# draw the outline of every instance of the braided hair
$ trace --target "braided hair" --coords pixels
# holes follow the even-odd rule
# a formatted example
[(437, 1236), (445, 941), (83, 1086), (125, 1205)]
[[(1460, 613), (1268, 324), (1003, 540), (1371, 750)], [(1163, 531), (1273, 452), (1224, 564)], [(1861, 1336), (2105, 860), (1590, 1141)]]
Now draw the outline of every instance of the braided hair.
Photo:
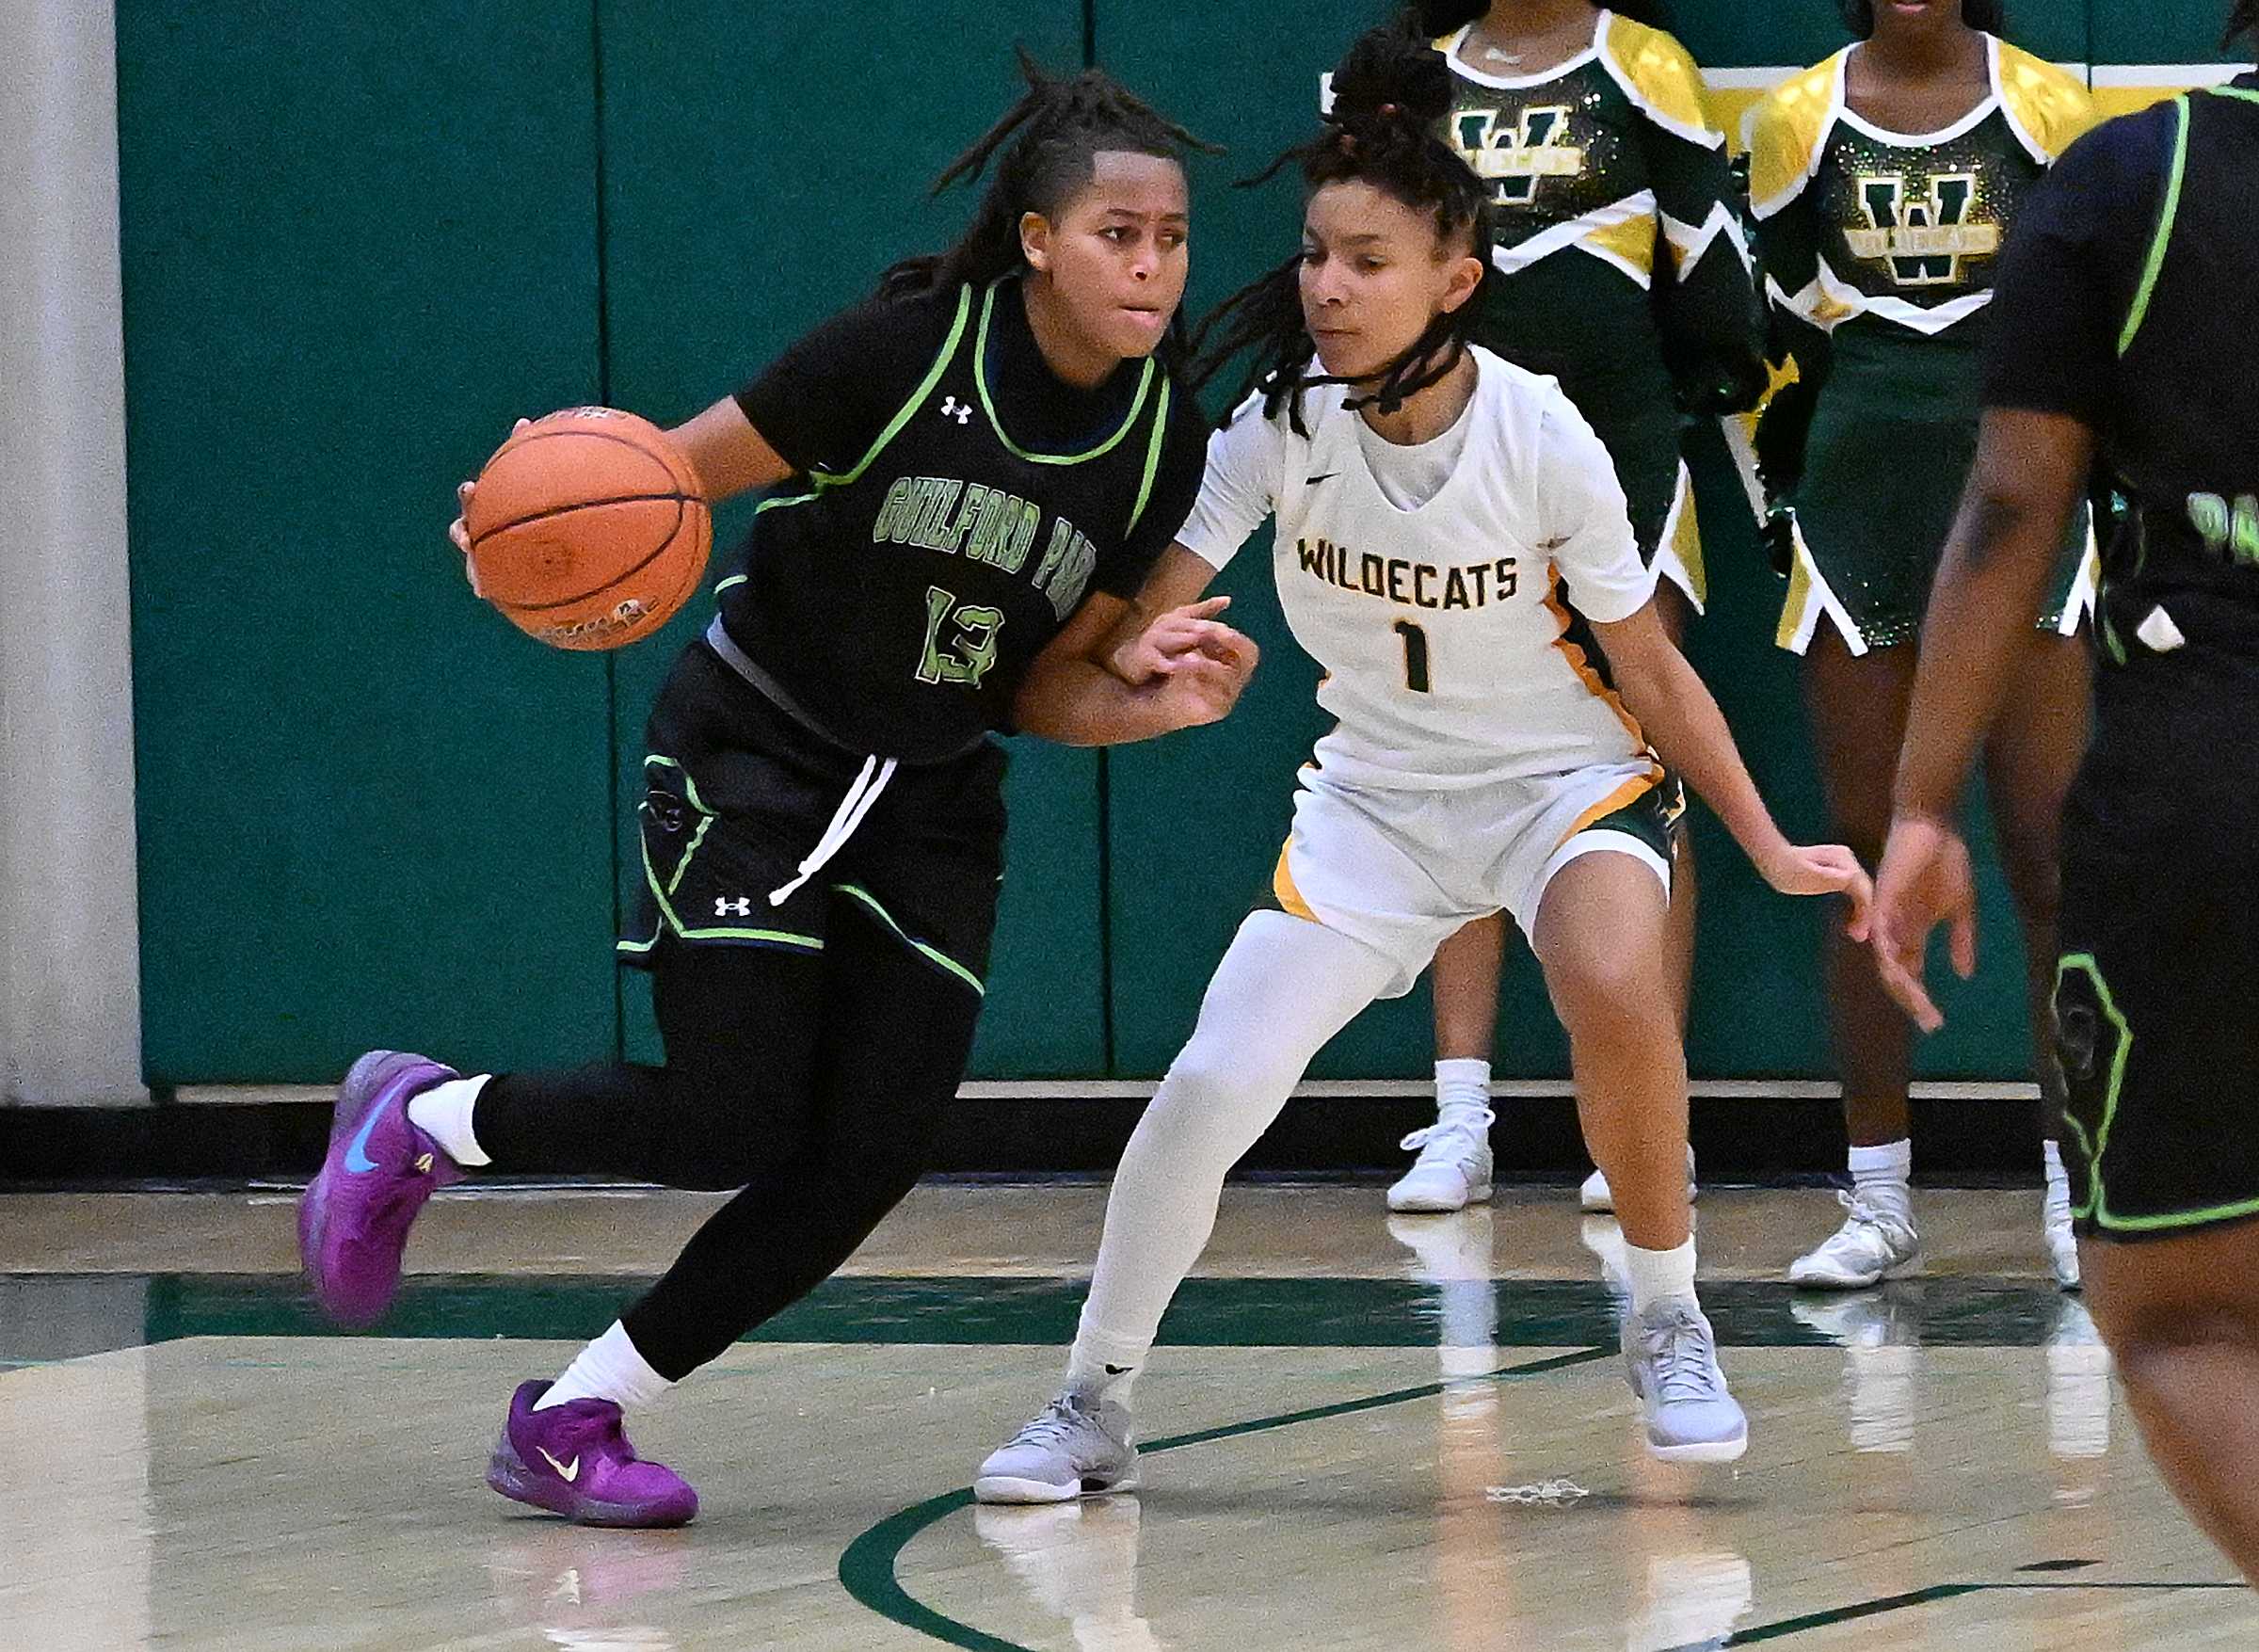
[[(1405, 7), (1406, 26), (1423, 40), (1438, 40), (1482, 19), (1490, 10), (1490, 0), (1414, 0)], [(1620, 0), (1604, 8), (1613, 13), (1658, 29), (1670, 30), (1672, 24), (1668, 0)]]
[[(2002, 0), (1962, 0), (1962, 20), (1968, 27), (1997, 36), (2005, 33), (2005, 21)], [(1875, 26), (1874, 0), (1838, 0), (1838, 5), (1848, 27), (1854, 37), (1863, 40), (1871, 37)]]
[[(1435, 135), (1452, 99), (1450, 72), (1440, 55), (1394, 27), (1373, 28), (1354, 41), (1332, 77), (1332, 102), (1319, 136), (1284, 153), (1247, 185), (1262, 183), (1290, 164), (1299, 170), (1307, 197), (1329, 184), (1359, 181), (1432, 219), (1440, 247), (1466, 246), (1485, 272), (1476, 291), (1455, 309), (1438, 313), (1419, 337), (1347, 407), (1376, 406), (1385, 415), (1450, 374), (1463, 361), (1489, 278), (1486, 189), (1463, 158)], [(1317, 349), (1306, 327), (1301, 296), (1300, 252), (1228, 298), (1201, 322), (1194, 383), (1205, 384), (1243, 350), (1255, 352), (1231, 404), (1259, 391), (1266, 418), (1287, 408), (1294, 431), (1303, 435), (1301, 392), (1314, 385), (1342, 381), (1309, 373)]]
[(987, 132), (942, 170), (929, 193), (937, 196), (954, 182), (975, 178), (1002, 152), (969, 225), (943, 252), (903, 260), (881, 276), (877, 294), (881, 298), (994, 280), (1023, 268), (1020, 220), (1031, 212), (1054, 220), (1093, 180), (1095, 157), (1100, 152), (1128, 152), (1179, 161), (1187, 149), (1222, 152), (1169, 121), (1103, 72), (1093, 68), (1066, 79), (1045, 72), (1022, 47), (1016, 50), (1028, 90)]
[(2229, 18), (2219, 42), (2219, 49), (2223, 54), (2231, 50), (2237, 39), (2251, 33), (2259, 24), (2259, 0), (2236, 0)]

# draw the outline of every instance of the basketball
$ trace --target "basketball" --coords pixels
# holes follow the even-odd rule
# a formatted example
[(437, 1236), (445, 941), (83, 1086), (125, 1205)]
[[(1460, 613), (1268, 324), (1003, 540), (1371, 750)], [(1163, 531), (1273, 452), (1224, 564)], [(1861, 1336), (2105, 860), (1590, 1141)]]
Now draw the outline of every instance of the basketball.
[(636, 415), (606, 408), (575, 408), (548, 415), (515, 431), (480, 472), (465, 512), (473, 588), (523, 632), (551, 646), (593, 651), (619, 647), (654, 633), (681, 609), (700, 583), (711, 549), (713, 519), (694, 472), (663, 430)]

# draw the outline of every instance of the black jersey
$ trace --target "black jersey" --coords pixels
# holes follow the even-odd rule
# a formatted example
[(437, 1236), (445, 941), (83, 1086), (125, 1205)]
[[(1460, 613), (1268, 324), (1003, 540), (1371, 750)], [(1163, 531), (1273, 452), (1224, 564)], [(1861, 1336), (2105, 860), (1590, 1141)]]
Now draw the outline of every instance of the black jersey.
[[(744, 549), (745, 569), (719, 586), (725, 634), (773, 696), (822, 733), (855, 750), (918, 762), (946, 759), (1011, 726), (1011, 702), (1029, 665), (1092, 588), (1130, 596), (1186, 513), (1196, 482), (1203, 424), (1192, 400), (1156, 361), (1128, 361), (1099, 391), (1082, 393), (1057, 382), (1034, 355), (1017, 282), (1007, 277), (988, 285), (872, 304), (838, 319), (739, 397), (757, 429), (802, 472), (761, 506)], [(873, 378), (897, 368), (903, 310), (943, 329), (906, 393), (857, 447), (825, 451), (825, 438), (775, 429), (773, 377), (806, 377), (805, 361), (862, 361)], [(1057, 439), (1062, 404), (1097, 418), (1071, 442)], [(870, 385), (838, 385), (842, 403), (871, 400)]]
[(2193, 643), (2226, 629), (2247, 652), (2259, 643), (2259, 250), (2250, 228), (2259, 217), (2259, 83), (2248, 74), (2231, 87), (2189, 95), (2104, 125), (2070, 151), (2043, 189), (2032, 222), (2011, 246), (1987, 379), (1987, 404), (2070, 413), (2095, 428), (2104, 460), (2133, 509), (2105, 558), (2110, 652), (2122, 658), (2155, 601), (2171, 593), (2174, 625)]

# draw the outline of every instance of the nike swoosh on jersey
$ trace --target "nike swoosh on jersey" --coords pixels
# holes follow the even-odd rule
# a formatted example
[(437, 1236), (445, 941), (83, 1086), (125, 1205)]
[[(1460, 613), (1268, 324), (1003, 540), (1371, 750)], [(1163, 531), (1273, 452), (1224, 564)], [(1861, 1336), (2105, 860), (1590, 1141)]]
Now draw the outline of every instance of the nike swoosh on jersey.
[(1314, 486), (1324, 481), (1331, 479), (1339, 473), (1324, 473), (1308, 476), (1306, 480), (1306, 486)]
[(581, 1460), (577, 1453), (569, 1464), (561, 1462), (544, 1448), (537, 1448), (539, 1453), (558, 1475), (569, 1483), (576, 1482), (580, 1471)]

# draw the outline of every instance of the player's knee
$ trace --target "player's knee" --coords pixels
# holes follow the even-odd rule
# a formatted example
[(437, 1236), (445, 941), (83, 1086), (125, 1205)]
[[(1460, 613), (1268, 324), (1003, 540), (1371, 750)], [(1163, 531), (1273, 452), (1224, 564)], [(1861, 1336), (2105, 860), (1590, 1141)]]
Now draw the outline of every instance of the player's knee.
[(1675, 1002), (1655, 960), (1642, 953), (1585, 949), (1547, 966), (1546, 978), (1557, 1013), (1571, 1037), (1647, 1038), (1676, 1039)]
[(805, 1129), (795, 1123), (802, 1109), (765, 1092), (755, 1075), (733, 1080), (684, 1074), (669, 1086), (665, 1118), (654, 1121), (652, 1132), (670, 1172), (660, 1179), (690, 1191), (731, 1191), (790, 1162), (809, 1157), (812, 1145)]

